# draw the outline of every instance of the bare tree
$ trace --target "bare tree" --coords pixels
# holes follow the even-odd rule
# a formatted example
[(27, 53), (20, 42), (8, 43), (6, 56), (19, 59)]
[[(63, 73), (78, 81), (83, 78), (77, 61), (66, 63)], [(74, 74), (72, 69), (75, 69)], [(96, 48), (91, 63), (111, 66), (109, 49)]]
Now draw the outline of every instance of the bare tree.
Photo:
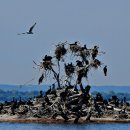
[(97, 69), (103, 65), (103, 63), (98, 59), (99, 54), (104, 54), (104, 52), (99, 51), (99, 47), (97, 46), (95, 46), (91, 48), (87, 48), (87, 45), (83, 45), (83, 47), (79, 41), (77, 41), (73, 43), (68, 43), (67, 41), (63, 43), (59, 43), (55, 46), (54, 53), (52, 56), (46, 55), (44, 57), (40, 63), (38, 64), (35, 62), (34, 62), (37, 67), (42, 71), (42, 74), (39, 79), (39, 84), (40, 84), (44, 81), (44, 77), (45, 78), (52, 73), (53, 75), (54, 80), (58, 83), (58, 87), (61, 88), (61, 82), (62, 84), (65, 79), (70, 85), (73, 78), (75, 82), (75, 84), (79, 84), (82, 85), (82, 79), (84, 78), (88, 80), (88, 74), (89, 72), (92, 68)]

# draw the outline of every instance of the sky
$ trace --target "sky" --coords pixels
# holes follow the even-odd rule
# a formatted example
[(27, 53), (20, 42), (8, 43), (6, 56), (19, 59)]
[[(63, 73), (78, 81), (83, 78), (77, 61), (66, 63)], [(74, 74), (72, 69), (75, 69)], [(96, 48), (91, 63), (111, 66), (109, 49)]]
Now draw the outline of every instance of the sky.
[[(90, 84), (95, 85), (130, 85), (130, 50), (130, 0), (20, 0), (22, 1), (14, 0), (1, 0), (0, 3), (0, 84), (23, 84), (35, 77), (35, 80), (30, 84), (37, 84), (37, 78), (39, 77), (39, 73), (33, 68), (33, 60), (39, 62), (45, 54), (49, 54), (50, 50), (52, 50), (55, 43), (67, 41), (71, 43), (78, 41), (92, 48), (95, 44), (99, 46), (101, 51), (105, 51), (107, 54), (100, 56), (101, 61), (108, 66), (108, 76), (106, 77), (103, 75), (102, 68), (97, 71), (92, 71), (89, 75), (89, 80)], [(17, 35), (17, 33), (26, 32), (35, 22), (37, 23), (34, 29), (34, 35)]]

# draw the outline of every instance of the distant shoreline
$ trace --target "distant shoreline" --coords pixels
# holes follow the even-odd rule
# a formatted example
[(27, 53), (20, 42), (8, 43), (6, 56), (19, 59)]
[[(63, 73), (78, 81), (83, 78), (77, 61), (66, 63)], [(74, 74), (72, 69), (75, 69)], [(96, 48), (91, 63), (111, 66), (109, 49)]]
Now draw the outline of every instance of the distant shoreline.
[[(14, 91), (27, 92), (34, 91), (38, 91), (42, 90), (43, 91), (47, 91), (50, 85), (49, 84), (47, 85), (48, 84), (38, 85), (12, 85), (6, 84), (8, 85), (4, 84), (0, 84), (0, 90), (7, 91)], [(117, 86), (113, 85), (102, 85), (100, 86), (92, 85), (90, 92), (96, 91), (103, 92), (107, 92), (112, 91), (116, 92), (129, 93), (130, 91), (130, 86), (122, 85), (118, 86), (117, 84)]]

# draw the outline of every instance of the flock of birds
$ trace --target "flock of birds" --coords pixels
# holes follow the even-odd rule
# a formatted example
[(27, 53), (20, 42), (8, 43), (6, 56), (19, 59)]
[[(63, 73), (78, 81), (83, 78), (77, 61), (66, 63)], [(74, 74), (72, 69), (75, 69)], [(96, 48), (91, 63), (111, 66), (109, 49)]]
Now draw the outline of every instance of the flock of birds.
[[(25, 34), (33, 34), (33, 30), (36, 24), (36, 21), (29, 29), (29, 31), (22, 33), (18, 33), (18, 35)], [(103, 69), (104, 75), (107, 76), (107, 67), (106, 65)]]

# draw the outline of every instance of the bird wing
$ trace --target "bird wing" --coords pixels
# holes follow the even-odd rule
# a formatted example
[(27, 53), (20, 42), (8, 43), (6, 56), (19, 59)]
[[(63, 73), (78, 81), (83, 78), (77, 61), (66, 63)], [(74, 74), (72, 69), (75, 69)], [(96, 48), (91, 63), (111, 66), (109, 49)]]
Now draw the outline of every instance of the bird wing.
[(19, 33), (16, 35), (27, 34), (25, 33)]
[(36, 22), (31, 28), (30, 26), (29, 32), (32, 32), (33, 29), (36, 24)]

